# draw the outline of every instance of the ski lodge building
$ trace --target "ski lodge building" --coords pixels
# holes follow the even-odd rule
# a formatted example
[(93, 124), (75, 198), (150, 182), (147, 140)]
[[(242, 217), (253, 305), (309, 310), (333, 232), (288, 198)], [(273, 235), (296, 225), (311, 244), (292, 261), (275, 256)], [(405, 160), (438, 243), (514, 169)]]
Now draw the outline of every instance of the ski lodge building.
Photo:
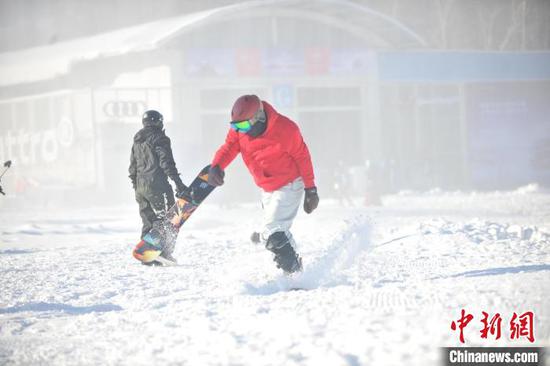
[[(5, 184), (38, 186), (68, 199), (74, 187), (109, 193), (110, 200), (131, 195), (127, 172), (132, 137), (141, 125), (141, 113), (154, 108), (164, 114), (167, 133), (171, 137), (176, 163), (185, 181), (210, 160), (227, 133), (231, 105), (239, 95), (254, 92), (299, 124), (312, 155), (320, 191), (325, 198), (333, 194), (333, 170), (339, 163), (348, 168), (355, 193), (359, 195), (366, 180), (378, 179), (387, 193), (407, 189), (509, 189), (534, 182), (550, 185), (550, 52), (501, 52), (435, 50), (423, 36), (391, 16), (351, 1), (289, 1), (250, 1), (178, 16), (84, 38), (0, 54), (0, 159), (10, 159), (23, 169)], [(230, 167), (236, 183), (229, 189), (242, 197), (253, 185), (240, 162)]]

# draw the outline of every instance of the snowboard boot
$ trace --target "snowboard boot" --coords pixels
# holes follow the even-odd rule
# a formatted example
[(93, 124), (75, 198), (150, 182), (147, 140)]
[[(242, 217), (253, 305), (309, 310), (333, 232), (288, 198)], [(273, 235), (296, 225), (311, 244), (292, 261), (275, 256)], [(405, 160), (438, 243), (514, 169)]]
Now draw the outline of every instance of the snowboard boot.
[(166, 252), (162, 252), (157, 260), (164, 264), (169, 265), (175, 265), (177, 264), (177, 260), (173, 257), (171, 253)]
[(302, 261), (299, 255), (295, 251), (287, 235), (283, 232), (275, 232), (267, 239), (266, 248), (275, 254), (274, 260), (277, 264), (277, 267), (282, 269), (287, 274), (291, 274), (302, 270)]

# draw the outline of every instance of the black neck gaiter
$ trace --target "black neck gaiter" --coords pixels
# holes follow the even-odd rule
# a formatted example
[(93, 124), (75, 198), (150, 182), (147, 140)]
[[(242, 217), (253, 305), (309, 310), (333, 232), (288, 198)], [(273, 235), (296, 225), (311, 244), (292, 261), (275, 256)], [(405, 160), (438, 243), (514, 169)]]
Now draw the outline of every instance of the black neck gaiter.
[(267, 116), (265, 111), (262, 111), (262, 112), (256, 123), (255, 123), (247, 133), (249, 136), (254, 137), (254, 138), (259, 136), (264, 133), (267, 127)]

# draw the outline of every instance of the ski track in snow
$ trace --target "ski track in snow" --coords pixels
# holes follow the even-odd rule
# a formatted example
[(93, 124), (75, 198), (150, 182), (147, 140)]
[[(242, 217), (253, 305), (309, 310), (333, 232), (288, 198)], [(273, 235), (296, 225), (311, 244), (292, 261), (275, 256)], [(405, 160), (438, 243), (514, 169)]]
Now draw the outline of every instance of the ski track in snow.
[(258, 286), (254, 286), (250, 284), (246, 284), (246, 288), (250, 294), (263, 295), (267, 295), (282, 291), (287, 291), (292, 289), (301, 290), (309, 290), (324, 287), (331, 287), (350, 284), (346, 275), (346, 271), (353, 265), (357, 257), (364, 253), (368, 250), (370, 243), (370, 226), (367, 219), (360, 216), (348, 222), (347, 221), (339, 227), (335, 236), (328, 247), (320, 252), (320, 256), (312, 260), (312, 263), (305, 262), (303, 273), (296, 274), (292, 276), (279, 275), (276, 279), (264, 285)]
[[(458, 335), (450, 331), (450, 321), (458, 319), (462, 307), (479, 319), (482, 311), (502, 314), (505, 323), (513, 312), (533, 311), (536, 316), (536, 346), (550, 346), (550, 300), (550, 194), (528, 187), (517, 191), (476, 194), (433, 192), (423, 194), (406, 192), (384, 198), (384, 207), (343, 207), (326, 199), (312, 216), (300, 213), (292, 229), (304, 261), (304, 272), (287, 278), (276, 269), (268, 251), (249, 242), (250, 233), (258, 226), (259, 209), (255, 204), (226, 209), (207, 205), (201, 207), (180, 233), (175, 254), (180, 264), (174, 267), (158, 268), (139, 265), (130, 255), (141, 223), (134, 206), (34, 213), (1, 212), (0, 270), (3, 286), (0, 295), (0, 364), (12, 365), (148, 365), (152, 364), (235, 365), (414, 365), (438, 365), (439, 347), (458, 345)], [(465, 328), (466, 346), (532, 346), (525, 340), (481, 340), (478, 327)]]

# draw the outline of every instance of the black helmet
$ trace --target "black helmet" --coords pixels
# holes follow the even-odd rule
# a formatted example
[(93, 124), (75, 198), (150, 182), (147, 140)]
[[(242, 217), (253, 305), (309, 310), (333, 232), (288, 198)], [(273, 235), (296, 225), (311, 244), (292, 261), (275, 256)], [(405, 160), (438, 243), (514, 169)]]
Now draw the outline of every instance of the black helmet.
[(148, 110), (143, 114), (142, 118), (142, 122), (144, 126), (158, 127), (162, 128), (163, 126), (163, 118), (162, 114), (155, 110)]

